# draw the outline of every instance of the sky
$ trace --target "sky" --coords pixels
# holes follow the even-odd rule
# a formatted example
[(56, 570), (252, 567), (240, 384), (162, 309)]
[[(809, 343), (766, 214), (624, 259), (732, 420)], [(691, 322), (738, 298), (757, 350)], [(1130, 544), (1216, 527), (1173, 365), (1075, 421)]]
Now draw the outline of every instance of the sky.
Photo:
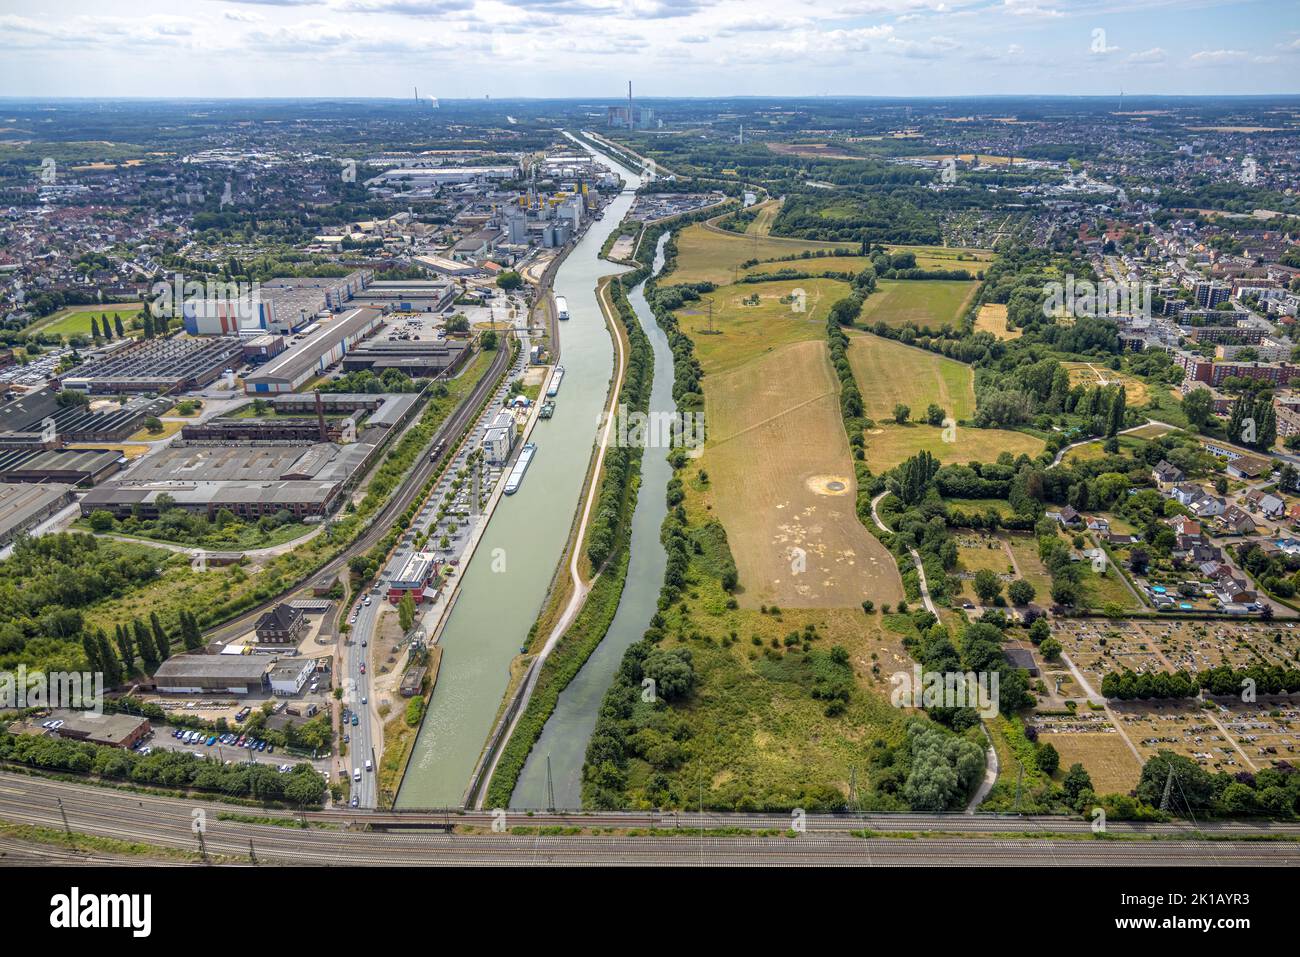
[(1255, 94), (1300, 93), (1300, 0), (667, 0), (0, 0), (0, 93), (6, 96), (409, 97), (414, 89), (437, 98), (620, 97), (629, 79), (642, 96), (814, 95), (947, 96), (1002, 94)]

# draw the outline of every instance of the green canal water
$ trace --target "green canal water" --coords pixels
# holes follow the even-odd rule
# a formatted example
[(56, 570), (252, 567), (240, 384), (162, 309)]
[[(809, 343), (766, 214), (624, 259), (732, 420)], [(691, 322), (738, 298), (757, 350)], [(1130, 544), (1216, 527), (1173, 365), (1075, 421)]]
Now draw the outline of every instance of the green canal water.
[[(555, 709), (528, 758), (511, 799), (511, 806), (522, 809), (543, 809), (547, 807), (547, 758), (556, 808), (579, 809), (581, 802), (581, 775), (585, 752), (601, 703), (628, 646), (641, 638), (657, 608), (657, 601), (666, 566), (666, 554), (659, 537), (667, 510), (666, 487), (672, 473), (665, 448), (650, 447), (644, 451), (641, 484), (632, 521), (629, 570), (616, 614), (604, 639), (559, 697)], [(643, 296), (642, 285), (629, 292), (629, 300), (654, 349), (654, 374), (650, 404), (650, 414), (674, 413), (672, 353), (666, 335), (658, 325)], [(654, 273), (662, 268), (666, 233), (655, 250)]]
[(626, 270), (599, 258), (602, 245), (630, 208), (639, 176), (598, 153), (596, 159), (623, 175), (628, 185), (565, 258), (554, 279), (554, 294), (567, 298), (571, 320), (559, 323), (560, 362), (566, 369), (552, 419), (539, 421), (530, 437), (538, 448), (518, 493), (502, 497), (472, 558), (464, 570), (458, 598), (440, 640), (443, 652), (438, 679), (397, 798), (397, 807), (459, 807), (508, 685), (510, 662), (525, 643), (558, 566), (576, 513), (613, 372), (614, 346), (595, 296), (598, 278)]

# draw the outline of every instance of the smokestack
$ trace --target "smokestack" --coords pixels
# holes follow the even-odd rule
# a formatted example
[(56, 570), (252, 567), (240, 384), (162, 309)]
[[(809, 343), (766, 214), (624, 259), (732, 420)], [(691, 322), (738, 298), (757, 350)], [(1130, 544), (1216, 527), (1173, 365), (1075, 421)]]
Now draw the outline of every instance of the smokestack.
[(631, 80), (628, 81), (628, 114), (627, 118), (628, 124), (628, 129), (631, 130), (634, 124), (633, 117), (633, 107), (632, 84)]
[(328, 433), (323, 408), (323, 402), (320, 389), (314, 390), (315, 406), (318, 424), (319, 434), (319, 438), (322, 443), (328, 441)]

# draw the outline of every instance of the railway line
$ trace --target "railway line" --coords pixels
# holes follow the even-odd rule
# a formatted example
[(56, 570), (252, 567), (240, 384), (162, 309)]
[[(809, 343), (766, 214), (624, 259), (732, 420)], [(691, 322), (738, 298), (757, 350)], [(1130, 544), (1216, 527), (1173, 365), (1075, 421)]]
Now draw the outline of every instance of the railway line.
[[(1300, 844), (1282, 840), (1250, 840), (1265, 835), (1300, 837), (1300, 826), (1234, 822), (1200, 827), (1220, 839), (1196, 838), (1187, 826), (1113, 824), (1109, 840), (1094, 839), (1087, 823), (1060, 819), (982, 818), (959, 815), (809, 815), (806, 833), (788, 835), (789, 818), (782, 815), (657, 814), (633, 813), (511, 815), (505, 823), (522, 831), (493, 832), (493, 814), (317, 812), (300, 815), (122, 791), (5, 772), (0, 774), (0, 820), (61, 830), (64, 816), (73, 832), (198, 852), (194, 812), (201, 809), (206, 853), (216, 860), (253, 863), (249, 845), (258, 863), (313, 865), (695, 865), (748, 866), (754, 865), (883, 866), (927, 865), (1008, 866), (1012, 865), (1275, 866), (1300, 864)], [(36, 849), (26, 841), (3, 838), (0, 847), (56, 862), (89, 859), (65, 848)], [(674, 821), (686, 829), (727, 827), (778, 834), (636, 833), (636, 829), (671, 829)], [(583, 834), (537, 833), (541, 828), (586, 827)], [(449, 819), (472, 833), (430, 830)], [(375, 827), (393, 816), (405, 819), (407, 829)], [(94, 854), (95, 863), (117, 863), (114, 855)], [(878, 836), (863, 838), (849, 833), (862, 827)], [(589, 833), (612, 828), (634, 833)]]
[[(370, 524), (357, 539), (337, 556), (285, 591), (205, 633), (206, 641), (226, 641), (249, 632), (263, 613), (281, 602), (302, 596), (308, 582), (324, 574), (341, 571), (353, 556), (364, 553), (386, 535), (394, 521), (420, 493), (425, 483), (455, 451), (453, 441), (471, 423), (478, 410), (507, 368), (510, 350), (506, 341), (495, 352), (492, 364), (470, 393), (442, 424), (421, 453), (411, 471), (389, 500), (375, 515)], [(437, 447), (441, 442), (444, 450), (435, 460), (430, 459), (428, 449)]]

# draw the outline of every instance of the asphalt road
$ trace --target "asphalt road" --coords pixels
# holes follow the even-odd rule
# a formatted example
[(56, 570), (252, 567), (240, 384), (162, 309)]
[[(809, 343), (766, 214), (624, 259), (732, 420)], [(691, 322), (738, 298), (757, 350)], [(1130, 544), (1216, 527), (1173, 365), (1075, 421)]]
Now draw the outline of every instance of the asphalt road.
[(496, 350), (491, 365), (470, 394), (451, 414), (438, 430), (428, 447), (443, 441), (450, 447), (435, 461), (430, 459), (426, 449), (422, 451), (412, 470), (394, 494), (373, 518), (368, 528), (338, 556), (293, 587), (205, 634), (206, 641), (226, 641), (249, 632), (263, 612), (283, 601), (306, 596), (306, 583), (326, 573), (341, 571), (352, 557), (367, 551), (387, 534), (394, 522), (418, 495), (426, 481), (434, 474), (449, 453), (451, 444), (471, 422), (478, 409), (495, 385), (497, 379), (506, 369), (510, 350), (504, 344)]
[[(221, 814), (269, 814), (226, 805), (144, 795), (0, 772), (0, 820), (61, 829), (60, 800), (72, 831), (197, 851), (193, 810), (204, 810), (204, 843), (209, 854), (248, 863), (250, 841), (260, 863), (334, 865), (537, 865), (804, 865), (1115, 866), (1280, 866), (1300, 864), (1300, 843), (1182, 839), (1176, 825), (1111, 825), (1112, 835), (1169, 834), (1162, 840), (1096, 840), (1088, 836), (1088, 823), (1038, 819), (927, 815), (846, 817), (810, 815), (807, 832), (795, 837), (685, 835), (660, 837), (607, 835), (549, 836), (484, 832), (472, 834), (359, 829), (371, 815), (364, 812), (320, 812), (305, 817), (334, 827), (304, 829), (218, 819)], [(706, 815), (706, 821), (743, 827), (788, 826), (790, 818), (780, 815)], [(1233, 824), (1207, 828), (1227, 837), (1264, 833), (1300, 834), (1300, 825)], [(607, 820), (625, 828), (652, 818), (669, 827), (670, 815), (605, 815), (573, 817), (589, 824)], [(539, 826), (562, 823), (564, 816), (519, 815), (507, 819), (509, 826)], [(865, 825), (869, 830), (914, 833), (930, 830), (929, 836), (854, 838), (847, 832)], [(489, 822), (491, 814), (455, 816), (458, 822)], [(696, 815), (680, 815), (683, 827), (700, 823)], [(1036, 830), (1053, 837), (1025, 838)], [(431, 824), (442, 816), (426, 816)]]

